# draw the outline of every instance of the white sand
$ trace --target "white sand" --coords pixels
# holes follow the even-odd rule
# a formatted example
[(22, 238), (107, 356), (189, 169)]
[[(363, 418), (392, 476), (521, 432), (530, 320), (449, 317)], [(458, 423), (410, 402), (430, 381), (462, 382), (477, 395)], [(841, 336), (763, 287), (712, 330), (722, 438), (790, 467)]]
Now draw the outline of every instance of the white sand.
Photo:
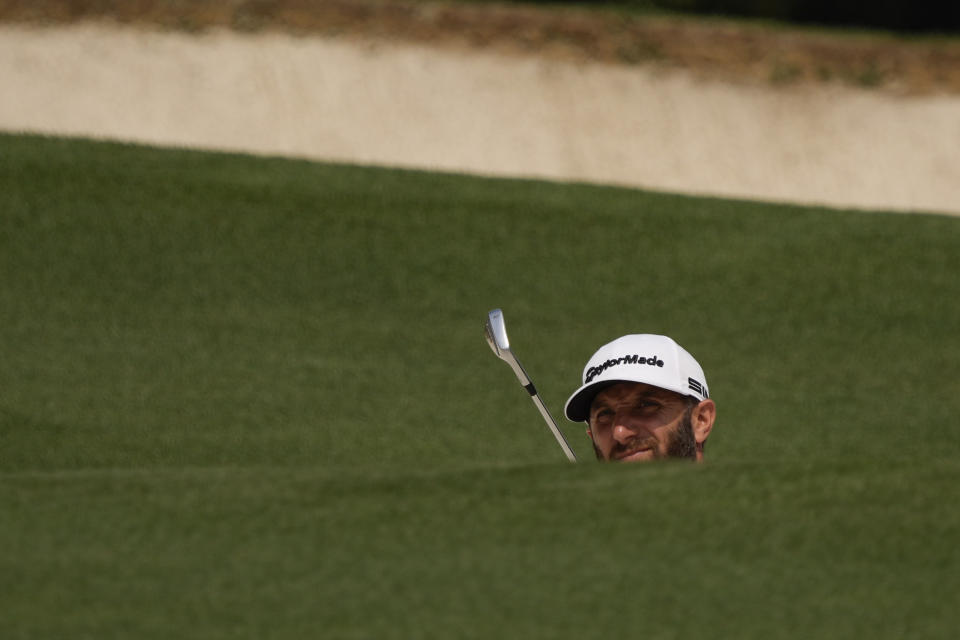
[(773, 89), (702, 82), (682, 73), (658, 74), (642, 67), (585, 64), (386, 43), (219, 32), (201, 36), (90, 25), (40, 29), (0, 27), (0, 129), (85, 136), (160, 144), (496, 175), (573, 179), (675, 191), (849, 207), (960, 213), (960, 96), (908, 97), (837, 87)]

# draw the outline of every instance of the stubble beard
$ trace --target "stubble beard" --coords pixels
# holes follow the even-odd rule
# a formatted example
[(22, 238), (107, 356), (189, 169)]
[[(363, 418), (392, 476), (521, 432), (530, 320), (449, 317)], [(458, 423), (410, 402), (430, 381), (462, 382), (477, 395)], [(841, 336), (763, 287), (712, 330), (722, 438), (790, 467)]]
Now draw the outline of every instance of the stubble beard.
[(689, 407), (685, 412), (683, 418), (677, 428), (671, 434), (667, 446), (665, 457), (669, 458), (686, 459), (696, 459), (697, 451), (697, 445), (692, 423), (692, 417), (693, 407)]

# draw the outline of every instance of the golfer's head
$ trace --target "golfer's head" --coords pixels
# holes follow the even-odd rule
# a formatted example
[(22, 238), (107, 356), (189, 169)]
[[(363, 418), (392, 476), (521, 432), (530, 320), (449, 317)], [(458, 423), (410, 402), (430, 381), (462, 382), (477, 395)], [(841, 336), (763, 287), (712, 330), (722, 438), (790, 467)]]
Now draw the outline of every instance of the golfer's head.
[(583, 371), (582, 384), (572, 395), (565, 406), (565, 415), (572, 421), (585, 422), (598, 457), (605, 460), (640, 461), (668, 457), (702, 459), (704, 445), (715, 420), (716, 408), (709, 394), (703, 370), (691, 355), (669, 337), (649, 334), (636, 334), (622, 337), (600, 348), (589, 360)]

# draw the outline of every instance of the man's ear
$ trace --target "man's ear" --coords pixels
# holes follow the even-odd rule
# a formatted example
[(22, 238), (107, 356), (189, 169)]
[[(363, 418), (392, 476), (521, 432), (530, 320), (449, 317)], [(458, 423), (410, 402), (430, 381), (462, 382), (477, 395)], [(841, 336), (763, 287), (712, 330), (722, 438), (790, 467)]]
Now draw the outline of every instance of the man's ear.
[(709, 399), (705, 399), (698, 404), (691, 416), (691, 421), (696, 443), (700, 446), (705, 442), (711, 431), (716, 418), (716, 407), (715, 402)]

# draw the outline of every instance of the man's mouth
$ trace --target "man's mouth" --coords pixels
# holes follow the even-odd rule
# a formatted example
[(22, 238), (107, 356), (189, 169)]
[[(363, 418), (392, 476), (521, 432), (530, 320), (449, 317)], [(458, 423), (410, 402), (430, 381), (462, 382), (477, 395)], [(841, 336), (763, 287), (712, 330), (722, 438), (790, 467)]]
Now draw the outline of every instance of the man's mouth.
[(620, 451), (614, 453), (613, 459), (617, 461), (622, 461), (626, 462), (650, 459), (654, 458), (657, 444), (655, 440), (650, 439), (646, 439), (639, 442), (631, 444), (625, 447)]

